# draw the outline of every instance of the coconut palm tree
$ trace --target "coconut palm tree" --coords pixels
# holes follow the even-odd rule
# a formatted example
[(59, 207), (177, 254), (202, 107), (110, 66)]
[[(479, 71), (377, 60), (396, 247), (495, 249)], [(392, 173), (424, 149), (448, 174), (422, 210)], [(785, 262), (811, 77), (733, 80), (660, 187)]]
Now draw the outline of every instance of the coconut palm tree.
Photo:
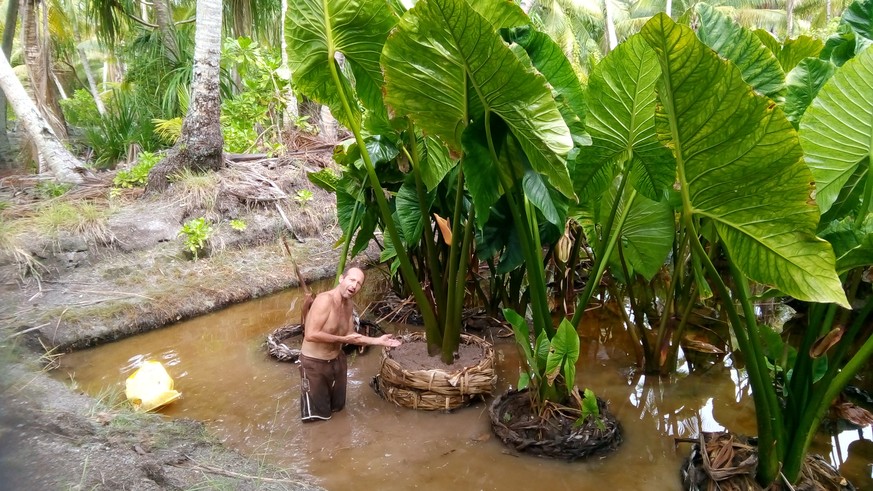
[(14, 110), (18, 118), (23, 124), (30, 139), (36, 147), (40, 159), (59, 182), (75, 184), (82, 182), (82, 175), (75, 171), (77, 167), (81, 167), (81, 162), (69, 152), (55, 134), (32, 100), (28, 95), (4, 54), (0, 54), (0, 86)]
[(220, 96), (219, 83), (221, 48), (221, 35), (222, 17), (221, 2), (217, 0), (197, 0), (194, 60), (191, 102), (182, 126), (181, 136), (167, 157), (151, 170), (146, 188), (147, 193), (161, 191), (167, 187), (169, 176), (186, 167), (201, 171), (217, 169), (224, 165), (223, 150), (223, 139), (220, 123)]
[[(3, 30), (2, 41), (2, 50), (8, 61), (11, 55), (17, 21), (19, 6), (18, 0), (8, 0), (7, 5), (6, 16)], [(0, 124), (0, 168), (7, 167), (12, 163), (9, 157), (11, 151), (6, 128), (8, 119), (7, 104), (7, 99), (4, 92), (0, 91)]]
[(58, 137), (65, 139), (67, 135), (66, 125), (59, 103), (59, 97), (58, 86), (52, 72), (52, 55), (49, 45), (48, 11), (49, 6), (33, 0), (26, 0), (20, 4), (22, 36), (24, 58), (30, 79), (31, 89), (36, 106)]

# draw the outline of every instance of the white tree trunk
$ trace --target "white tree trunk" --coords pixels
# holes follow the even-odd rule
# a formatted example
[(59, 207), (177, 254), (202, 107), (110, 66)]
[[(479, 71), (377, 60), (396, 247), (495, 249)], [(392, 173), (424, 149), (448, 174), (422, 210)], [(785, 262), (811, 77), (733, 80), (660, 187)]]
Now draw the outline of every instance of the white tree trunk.
[(618, 45), (614, 19), (614, 7), (611, 2), (611, 0), (604, 0), (605, 14), (605, 27), (608, 44), (608, 50), (611, 52)]
[(80, 33), (77, 24), (79, 20), (74, 17), (72, 21), (72, 28), (76, 45), (77, 52), (80, 58), (85, 75), (88, 83), (89, 89), (93, 98), (99, 114), (104, 116), (105, 112), (105, 107), (99, 93), (91, 67), (86, 53), (82, 45)]
[(222, 15), (222, 4), (220, 0), (197, 0), (196, 24), (191, 104), (182, 127), (182, 140), (186, 138), (186, 126), (189, 146), (194, 145), (221, 149), (223, 145), (220, 123), (220, 70)]
[(291, 128), (299, 116), (298, 106), (298, 102), (292, 88), (291, 81), (293, 76), (288, 65), (287, 42), (285, 36), (285, 23), (287, 8), (287, 0), (281, 0), (281, 49), (282, 63), (280, 68), (281, 72), (279, 75), (283, 78), (287, 78), (288, 83), (285, 93), (285, 107), (283, 115), (284, 123), (284, 128)]
[(167, 53), (167, 57), (172, 63), (176, 63), (179, 59), (179, 50), (175, 34), (172, 15), (170, 7), (166, 0), (155, 0), (152, 2), (154, 9), (156, 22), (161, 32), (162, 41)]
[(80, 57), (87, 80), (89, 86), (89, 90), (91, 93), (98, 111), (100, 115), (104, 115), (106, 111), (95, 80), (92, 70), (91, 70), (87, 56), (85, 52), (81, 47), (77, 47), (77, 51)]
[(36, 147), (40, 158), (60, 182), (76, 184), (82, 182), (82, 177), (74, 168), (82, 166), (81, 162), (68, 151), (57, 137), (26, 92), (22, 84), (15, 74), (5, 55), (0, 52), (0, 86), (6, 95), (8, 101), (19, 119), (23, 124), (28, 135)]

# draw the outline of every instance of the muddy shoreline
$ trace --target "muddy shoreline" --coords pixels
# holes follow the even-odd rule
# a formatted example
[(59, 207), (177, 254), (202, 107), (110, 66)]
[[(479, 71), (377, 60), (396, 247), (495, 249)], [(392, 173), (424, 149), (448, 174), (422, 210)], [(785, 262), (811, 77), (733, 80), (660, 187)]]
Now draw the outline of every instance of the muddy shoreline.
[[(109, 243), (100, 243), (67, 231), (50, 238), (34, 235), (24, 241), (39, 269), (36, 275), (10, 254), (0, 256), (0, 366), (3, 372), (0, 395), (0, 488), (25, 490), (76, 489), (178, 490), (183, 489), (317, 489), (310, 480), (291, 469), (279, 469), (224, 447), (206, 432), (200, 422), (133, 413), (117, 394), (93, 397), (78, 392), (74, 381), (60, 382), (48, 374), (56, 359), (66, 352), (116, 340), (221, 309), (226, 306), (298, 286), (298, 280), (279, 237), (285, 236), (306, 282), (334, 276), (340, 250), (333, 247), (340, 235), (332, 197), (306, 181), (302, 165), (278, 167), (275, 179), (284, 189), (311, 189), (317, 198), (293, 210), (294, 202), (286, 199), (286, 212), (293, 217), (290, 232), (272, 206), (220, 205), (222, 193), (232, 180), (225, 175), (218, 189), (219, 203), (214, 210), (190, 209), (179, 205), (179, 196), (171, 194), (149, 199), (134, 193), (114, 205), (107, 225)], [(195, 261), (187, 257), (177, 231), (189, 217), (211, 213), (217, 225), (208, 256)], [(243, 232), (224, 225), (230, 219), (245, 220), (246, 228)], [(374, 247), (357, 260), (368, 264), (379, 256)], [(21, 189), (3, 188), (0, 194), (21, 193)]]

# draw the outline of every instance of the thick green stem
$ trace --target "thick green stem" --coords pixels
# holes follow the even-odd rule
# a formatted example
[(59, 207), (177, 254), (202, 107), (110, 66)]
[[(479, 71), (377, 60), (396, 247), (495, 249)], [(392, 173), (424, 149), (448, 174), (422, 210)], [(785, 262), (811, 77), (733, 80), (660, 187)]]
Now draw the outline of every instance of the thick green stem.
[(360, 201), (364, 191), (363, 186), (359, 191), (359, 192), (354, 204), (350, 221), (350, 227), (345, 242), (344, 240), (342, 251), (336, 272), (335, 283), (339, 283), (339, 279), (343, 272), (344, 271), (348, 256), (348, 252), (353, 238), (352, 227), (356, 221), (359, 210), (362, 205)]
[[(689, 213), (685, 215), (687, 233), (693, 253), (697, 255), (723, 301), (723, 305), (728, 315), (740, 349), (744, 353), (755, 406), (759, 442), (758, 447), (759, 461), (756, 479), (763, 485), (767, 486), (777, 478), (780, 470), (777, 448), (777, 435), (785, 433), (782, 428), (777, 428), (777, 424), (781, 426), (781, 419), (778, 414), (773, 414), (766, 392), (772, 392), (775, 400), (775, 392), (766, 367), (762, 360), (755, 357), (753, 343), (760, 343), (760, 339), (752, 339), (751, 332), (745, 331), (729, 290), (701, 244)], [(748, 302), (748, 297), (742, 300), (743, 290), (739, 290), (738, 295), (745, 306)], [(746, 315), (746, 322), (754, 323), (756, 318)], [(746, 280), (741, 276), (733, 279), (738, 282)]]
[(333, 60), (333, 52), (329, 51), (329, 57), (328, 64), (333, 81), (344, 110), (348, 116), (349, 121), (368, 174), (371, 185), (374, 189), (377, 203), (387, 230), (394, 246), (400, 265), (401, 273), (414, 296), (421, 312), (424, 321), (429, 353), (434, 354), (439, 351), (442, 341), (437, 321), (433, 309), (420, 284), (398, 234), (386, 199), (384, 190), (381, 185), (361, 134), (361, 131), (342, 86), (336, 64)]
[[(749, 331), (749, 338), (751, 351), (751, 356), (746, 358), (754, 358), (756, 368), (762, 371), (760, 377), (766, 388), (763, 392), (770, 416), (770, 423), (772, 427), (768, 429), (775, 434), (774, 444), (778, 458), (784, 457), (786, 447), (788, 443), (788, 437), (786, 433), (781, 408), (775, 389), (769, 370), (766, 366), (766, 355), (762, 346), (761, 335), (757, 323), (757, 317), (754, 311), (754, 307), (750, 299), (751, 295), (747, 280), (729, 257), (728, 259), (738, 295), (737, 296), (743, 308), (746, 326)], [(759, 440), (759, 453), (761, 444)]]
[[(456, 188), (456, 197), (453, 210), (453, 217), (451, 229), (453, 233), (448, 260), (448, 273), (446, 287), (447, 302), (445, 306), (445, 312), (441, 313), (441, 325), (444, 336), (442, 350), (443, 361), (449, 365), (453, 360), (453, 354), (457, 347), (460, 332), (459, 328), (461, 307), (463, 300), (463, 290), (460, 295), (455, 291), (456, 283), (459, 272), (459, 258), (462, 254), (458, 237), (454, 237), (460, 229), (463, 200), (464, 175), (462, 168), (458, 173)], [(449, 335), (450, 331), (456, 334)]]
[[(530, 299), (536, 336), (541, 332), (545, 331), (550, 339), (554, 336), (554, 332), (548, 307), (548, 300), (540, 250), (541, 246), (540, 242), (534, 242), (535, 237), (530, 229), (531, 220), (527, 215), (526, 209), (519, 205), (513, 193), (517, 179), (512, 179), (503, 172), (497, 172), (510, 208), (519, 238), (520, 245), (527, 264)], [(495, 148), (491, 131), (490, 111), (486, 111), (485, 116), (485, 123), (486, 137), (491, 158), (496, 165), (500, 165)]]
[(613, 250), (637, 194), (636, 190), (632, 189), (616, 225), (612, 222), (620, 205), (626, 179), (622, 179), (619, 189), (616, 195), (615, 202), (608, 221), (606, 230), (607, 234), (603, 239), (595, 254), (595, 274), (589, 277), (585, 287), (577, 302), (576, 308), (571, 322), (572, 326), (578, 326), (582, 319), (584, 311), (603, 275), (607, 265), (607, 261)]
[(788, 428), (796, 428), (797, 420), (808, 405), (813, 385), (813, 361), (809, 356), (809, 351), (820, 334), (830, 330), (837, 308), (835, 304), (816, 304), (809, 305), (809, 320), (798, 350), (798, 355), (793, 366), (789, 383), (788, 398), (786, 402), (786, 423)]
[(817, 383), (796, 425), (788, 428), (789, 432), (793, 436), (786, 451), (783, 472), (789, 482), (794, 482), (799, 478), (804, 456), (815, 435), (823, 417), (832, 402), (873, 355), (873, 336), (869, 337), (861, 347), (845, 366), (841, 366), (841, 362), (857, 334), (865, 324), (867, 318), (873, 311), (873, 299), (868, 298), (864, 308), (860, 311), (844, 337), (840, 342), (827, 372)]
[(868, 213), (873, 203), (873, 146), (871, 146), (868, 152), (867, 165), (866, 182), (860, 208), (856, 215), (855, 224), (857, 227), (861, 227), (868, 214)]
[(466, 223), (464, 227), (463, 241), (454, 283), (450, 288), (449, 295), (454, 298), (453, 302), (454, 310), (449, 312), (447, 316), (451, 321), (447, 322), (444, 332), (443, 361), (449, 365), (454, 359), (454, 354), (457, 350), (460, 342), (460, 334), (466, 282), (468, 258), (473, 236), (474, 214), (474, 209), (471, 205), (469, 210)]
[(427, 265), (431, 278), (431, 290), (434, 296), (436, 305), (436, 315), (438, 319), (438, 323), (442, 325), (440, 308), (446, 306), (446, 293), (443, 287), (444, 282), (436, 249), (434, 231), (432, 227), (426, 200), (426, 190), (421, 176), (420, 159), (415, 132), (412, 122), (408, 121), (407, 131), (411, 153), (406, 153), (412, 165), (412, 169), (415, 180), (419, 209), (421, 210), (424, 227), (422, 240), (425, 245), (425, 252), (427, 260)]

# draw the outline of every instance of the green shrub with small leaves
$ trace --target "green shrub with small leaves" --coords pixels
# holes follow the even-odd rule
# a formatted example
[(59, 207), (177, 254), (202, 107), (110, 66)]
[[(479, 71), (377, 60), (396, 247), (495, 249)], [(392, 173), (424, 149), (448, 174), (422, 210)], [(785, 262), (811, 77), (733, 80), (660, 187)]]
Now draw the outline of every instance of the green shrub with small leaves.
[(305, 189), (300, 189), (295, 193), (294, 199), (301, 207), (305, 207), (309, 201), (313, 199), (314, 196), (311, 190)]
[(183, 236), (186, 250), (190, 251), (196, 261), (204, 250), (207, 244), (207, 240), (211, 237), (213, 230), (209, 222), (203, 216), (195, 219), (190, 220), (184, 224), (178, 235)]
[(142, 187), (146, 184), (149, 172), (163, 157), (161, 153), (142, 152), (139, 157), (137, 164), (133, 166), (130, 170), (120, 170), (116, 175), (113, 181), (114, 186), (118, 188), (127, 188)]

